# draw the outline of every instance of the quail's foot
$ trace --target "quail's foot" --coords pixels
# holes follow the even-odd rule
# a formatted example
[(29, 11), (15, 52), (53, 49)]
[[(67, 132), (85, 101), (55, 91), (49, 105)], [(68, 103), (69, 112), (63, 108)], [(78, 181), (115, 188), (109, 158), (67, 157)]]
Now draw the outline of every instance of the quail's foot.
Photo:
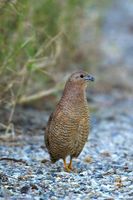
[(64, 166), (64, 171), (69, 172), (69, 173), (73, 171), (72, 170), (68, 168), (68, 166), (66, 166), (65, 168)]
[(72, 159), (71, 157), (70, 162), (68, 166), (69, 169), (73, 171), (72, 163)]
[(64, 170), (67, 172), (71, 172), (72, 171), (69, 167), (66, 162), (66, 159), (63, 159), (64, 165)]
[(79, 171), (75, 168), (73, 168), (72, 163), (72, 159), (71, 157), (70, 162), (68, 165), (68, 169), (72, 172), (77, 173)]

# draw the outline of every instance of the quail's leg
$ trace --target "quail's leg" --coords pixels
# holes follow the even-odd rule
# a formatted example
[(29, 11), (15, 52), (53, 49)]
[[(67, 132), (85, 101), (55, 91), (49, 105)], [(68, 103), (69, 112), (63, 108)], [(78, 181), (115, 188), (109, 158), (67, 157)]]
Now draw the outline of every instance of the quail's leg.
[(79, 172), (74, 168), (72, 166), (72, 159), (74, 158), (70, 157), (70, 162), (68, 166), (69, 170), (76, 173)]
[(67, 165), (66, 160), (67, 159), (63, 159), (64, 165), (64, 170), (67, 172), (71, 172), (71, 171)]
[(72, 170), (73, 170), (72, 165), (72, 157), (70, 157), (70, 162), (68, 166), (69, 169)]

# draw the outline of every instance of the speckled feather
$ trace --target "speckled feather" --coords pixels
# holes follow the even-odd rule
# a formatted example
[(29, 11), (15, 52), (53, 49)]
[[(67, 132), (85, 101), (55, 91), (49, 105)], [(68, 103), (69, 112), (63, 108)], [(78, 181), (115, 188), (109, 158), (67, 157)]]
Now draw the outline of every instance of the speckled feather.
[(76, 72), (71, 76), (67, 82), (61, 99), (57, 105), (55, 110), (51, 115), (48, 122), (46, 129), (45, 136), (45, 143), (50, 155), (52, 163), (53, 162), (55, 162), (61, 158), (64, 159), (69, 155), (73, 158), (74, 157), (78, 157), (78, 156), (81, 152), (87, 140), (89, 132), (89, 112), (85, 89), (86, 85), (82, 82), (78, 81), (74, 81), (71, 77), (75, 76), (84, 72)]

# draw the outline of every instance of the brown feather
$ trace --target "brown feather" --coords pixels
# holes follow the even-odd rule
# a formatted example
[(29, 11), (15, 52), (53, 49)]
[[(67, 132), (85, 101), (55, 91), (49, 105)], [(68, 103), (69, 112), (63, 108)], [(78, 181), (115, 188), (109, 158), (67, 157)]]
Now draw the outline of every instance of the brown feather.
[(45, 134), (45, 143), (51, 158), (51, 161), (55, 162), (60, 159), (65, 159), (69, 154), (72, 158), (74, 157), (78, 157), (82, 150), (88, 137), (89, 131), (89, 112), (88, 105), (86, 97), (86, 81), (82, 80), (82, 78), (79, 78), (81, 73), (86, 75), (86, 73), (81, 71), (82, 72), (77, 72), (71, 75), (67, 82), (61, 99), (57, 105), (55, 110), (51, 115), (48, 122)]

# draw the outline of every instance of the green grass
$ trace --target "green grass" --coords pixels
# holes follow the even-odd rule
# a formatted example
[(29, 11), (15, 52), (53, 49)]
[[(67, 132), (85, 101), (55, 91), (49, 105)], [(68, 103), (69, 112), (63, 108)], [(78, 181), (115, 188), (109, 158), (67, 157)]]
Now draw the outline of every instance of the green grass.
[(0, 103), (4, 101), (9, 103), (18, 101), (20, 97), (35, 94), (39, 91), (54, 87), (58, 81), (57, 80), (58, 73), (54, 74), (57, 68), (57, 72), (62, 71), (74, 62), (76, 49), (77, 48), (76, 44), (78, 39), (79, 30), (78, 21), (83, 15), (85, 7), (97, 2), (96, 1), (88, 0), (83, 1), (79, 0), (40, 0), (38, 1), (34, 0), (30, 1), (26, 0), (18, 1), (20, 0), (14, 0), (6, 1), (0, 1), (0, 92)]

